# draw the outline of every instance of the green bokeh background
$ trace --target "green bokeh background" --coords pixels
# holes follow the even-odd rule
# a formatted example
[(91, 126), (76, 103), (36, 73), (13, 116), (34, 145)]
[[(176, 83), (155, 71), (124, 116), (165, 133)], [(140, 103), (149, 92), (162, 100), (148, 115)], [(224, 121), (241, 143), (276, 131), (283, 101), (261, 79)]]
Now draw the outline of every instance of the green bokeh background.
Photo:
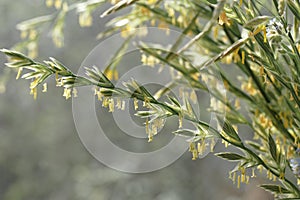
[[(233, 200), (272, 199), (272, 197), (260, 189), (256, 188), (259, 183), (260, 179), (252, 180), (250, 184), (238, 190), (228, 178), (228, 172), (234, 165), (215, 157), (211, 153), (203, 159), (192, 162), (190, 153), (186, 152), (182, 157), (170, 166), (155, 172), (144, 174), (127, 174), (108, 168), (93, 158), (82, 145), (76, 132), (72, 116), (71, 101), (66, 101), (62, 96), (62, 89), (54, 87), (53, 83), (49, 83), (48, 93), (39, 94), (37, 102), (29, 95), (28, 80), (15, 80), (15, 72), (4, 67), (5, 57), (0, 55), (1, 92), (0, 97), (0, 200), (40, 200), (45, 199), (100, 200), (172, 200), (193, 199), (214, 200), (223, 199)], [(75, 71), (77, 70), (86, 56), (98, 43), (95, 38), (98, 33), (104, 29), (104, 23), (108, 20), (98, 18), (103, 9), (97, 9), (94, 18), (94, 26), (90, 28), (79, 28), (76, 12), (67, 16), (67, 22), (65, 34), (66, 38), (65, 47), (59, 49), (55, 48), (47, 30), (41, 40), (39, 61), (51, 56), (58, 59)], [(46, 8), (42, 0), (26, 0), (18, 1), (0, 0), (0, 48), (9, 48), (19, 41), (19, 33), (15, 28), (16, 24), (27, 19), (53, 12), (53, 10)], [(215, 149), (219, 150), (224, 149), (223, 145), (219, 143)], [(2, 91), (5, 85), (6, 91)]]

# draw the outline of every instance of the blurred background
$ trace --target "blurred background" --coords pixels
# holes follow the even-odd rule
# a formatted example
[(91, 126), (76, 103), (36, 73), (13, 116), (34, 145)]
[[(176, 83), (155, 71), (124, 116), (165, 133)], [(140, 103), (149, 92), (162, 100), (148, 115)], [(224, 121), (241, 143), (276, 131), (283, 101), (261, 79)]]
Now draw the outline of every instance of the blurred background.
[[(256, 187), (261, 182), (265, 182), (264, 178), (252, 179), (249, 185), (243, 185), (239, 190), (228, 178), (228, 171), (232, 169), (234, 165), (218, 158), (210, 154), (204, 158), (195, 161), (191, 161), (191, 155), (188, 151), (178, 160), (171, 165), (159, 171), (143, 174), (127, 174), (108, 168), (93, 158), (83, 146), (76, 132), (72, 115), (71, 101), (67, 101), (62, 97), (63, 89), (54, 87), (54, 83), (49, 83), (48, 93), (40, 94), (35, 102), (29, 94), (29, 82), (25, 80), (15, 80), (16, 72), (3, 66), (7, 59), (1, 53), (0, 61), (0, 200), (40, 200), (44, 199), (101, 200), (149, 200), (164, 200), (199, 199), (208, 200), (225, 199), (229, 200), (248, 199), (274, 199), (269, 194)], [(80, 28), (76, 13), (70, 13), (67, 17), (65, 36), (65, 47), (59, 49), (54, 46), (48, 31), (41, 37), (39, 61), (41, 61), (50, 57), (55, 57), (76, 72), (82, 62), (87, 55), (98, 43), (95, 36), (105, 29), (104, 25), (107, 19), (100, 19), (99, 16), (104, 9), (95, 11), (94, 20), (94, 26), (89, 28)], [(0, 0), (0, 48), (9, 48), (20, 41), (19, 37), (20, 33), (15, 28), (17, 23), (31, 18), (53, 12), (44, 5), (44, 1), (38, 0), (24, 0), (20, 1)], [(216, 146), (216, 151), (224, 150), (224, 145), (219, 142)]]

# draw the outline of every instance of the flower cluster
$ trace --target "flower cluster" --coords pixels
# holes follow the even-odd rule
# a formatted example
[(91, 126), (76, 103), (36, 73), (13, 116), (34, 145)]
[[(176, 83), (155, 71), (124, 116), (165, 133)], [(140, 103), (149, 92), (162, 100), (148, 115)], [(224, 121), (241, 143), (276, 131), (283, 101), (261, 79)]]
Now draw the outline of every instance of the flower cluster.
[[(213, 150), (215, 139), (220, 138), (226, 147), (230, 145), (239, 149), (239, 153), (227, 152), (216, 153), (219, 157), (237, 163), (228, 176), (239, 189), (242, 183), (248, 184), (256, 176), (255, 170), (266, 173), (268, 179), (275, 183), (260, 185), (280, 199), (300, 199), (300, 191), (296, 183), (300, 184), (299, 172), (300, 118), (299, 108), (300, 104), (299, 74), (300, 70), (300, 47), (299, 40), (300, 2), (291, 0), (272, 1), (274, 10), (260, 10), (261, 2), (251, 1), (195, 1), (179, 0), (175, 1), (161, 0), (111, 0), (111, 7), (101, 14), (101, 18), (129, 7), (128, 12), (115, 16), (108, 24), (107, 29), (98, 35), (99, 38), (111, 35), (119, 30), (126, 41), (113, 60), (103, 73), (96, 68), (86, 68), (86, 76), (77, 76), (54, 58), (41, 64), (29, 58), (37, 56), (37, 43), (41, 25), (53, 21), (52, 36), (54, 43), (59, 47), (63, 45), (64, 20), (67, 13), (75, 9), (79, 15), (79, 24), (84, 27), (93, 25), (92, 12), (105, 1), (97, 0), (88, 0), (68, 5), (59, 0), (47, 0), (46, 5), (57, 8), (57, 14), (41, 17), (21, 23), (18, 27), (23, 38), (29, 41), (27, 47), (29, 57), (15, 51), (1, 50), (11, 59), (7, 66), (18, 69), (17, 78), (21, 77), (32, 81), (30, 85), (31, 93), (36, 100), (38, 85), (43, 84), (43, 93), (48, 89), (45, 80), (54, 74), (58, 86), (64, 87), (63, 96), (67, 99), (77, 95), (76, 87), (89, 85), (95, 87), (95, 94), (109, 112), (113, 112), (115, 108), (125, 110), (125, 98), (131, 98), (137, 115), (144, 119), (149, 142), (157, 135), (165, 120), (172, 116), (178, 116), (178, 129), (174, 133), (188, 138), (192, 160), (196, 160), (208, 149)], [(141, 62), (152, 67), (169, 67), (172, 79), (168, 86), (179, 86), (179, 99), (167, 93), (169, 88), (163, 88), (154, 95), (134, 80), (124, 83), (124, 88), (117, 88), (112, 81), (119, 79), (117, 68), (127, 43), (132, 37), (148, 35), (148, 25), (155, 26), (169, 33), (171, 27), (182, 32), (181, 36), (167, 47), (157, 44), (138, 44), (142, 54)], [(197, 95), (199, 91), (207, 92), (211, 97), (209, 112), (216, 116), (217, 127), (211, 127), (207, 122), (200, 120), (190, 103), (197, 104)], [(246, 139), (240, 136), (241, 130), (238, 125), (246, 126), (253, 131), (253, 137)], [(183, 129), (185, 120), (191, 123), (196, 129)], [(288, 166), (293, 170), (294, 177), (285, 176)], [(183, 35), (189, 35), (191, 39), (185, 44), (182, 39)], [(199, 55), (208, 58), (203, 62), (198, 62)], [(138, 109), (142, 101), (145, 111)], [(165, 97), (169, 100), (162, 101), (160, 97)], [(231, 72), (238, 72), (238, 76)]]

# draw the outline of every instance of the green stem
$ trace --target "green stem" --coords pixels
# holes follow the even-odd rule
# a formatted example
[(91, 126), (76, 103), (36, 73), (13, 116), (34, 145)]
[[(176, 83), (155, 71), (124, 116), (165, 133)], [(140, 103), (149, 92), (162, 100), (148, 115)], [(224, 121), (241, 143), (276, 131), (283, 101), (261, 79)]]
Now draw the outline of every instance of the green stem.
[[(272, 174), (276, 176), (276, 177), (280, 177), (280, 175), (281, 174), (277, 172), (268, 166), (260, 157), (256, 155), (253, 151), (246, 147), (244, 147), (244, 149), (242, 150), (244, 150), (248, 153), (260, 164), (267, 170), (269, 170)], [(300, 192), (297, 186), (296, 186), (289, 180), (285, 177), (284, 177), (281, 179), (279, 178), (279, 180), (284, 182), (290, 186), (293, 190), (293, 193), (298, 196), (295, 197), (298, 198), (300, 197)]]

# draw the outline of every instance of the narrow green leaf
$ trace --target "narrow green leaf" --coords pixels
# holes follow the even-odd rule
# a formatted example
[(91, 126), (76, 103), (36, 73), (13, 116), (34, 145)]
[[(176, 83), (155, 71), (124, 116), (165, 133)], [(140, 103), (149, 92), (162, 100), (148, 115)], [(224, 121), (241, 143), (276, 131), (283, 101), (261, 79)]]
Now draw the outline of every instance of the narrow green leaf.
[(55, 68), (56, 66), (58, 70), (59, 69), (61, 71), (66, 71), (70, 72), (71, 71), (67, 69), (67, 67), (60, 62), (54, 58), (50, 57), (51, 62), (55, 65)]
[(156, 111), (150, 110), (146, 111), (139, 111), (136, 113), (134, 114), (137, 116), (141, 117), (142, 118), (146, 118), (151, 116), (156, 113), (154, 112)]
[(265, 23), (272, 18), (269, 16), (259, 16), (257, 17), (256, 17), (247, 22), (244, 26), (246, 28), (253, 28), (260, 25)]
[(172, 87), (173, 89), (176, 85), (174, 81), (172, 81), (170, 82), (163, 87), (161, 88), (157, 91), (155, 93), (153, 96), (154, 96), (154, 98), (158, 100), (159, 99), (163, 96), (165, 95), (169, 96), (167, 95), (172, 89)]
[(24, 60), (22, 61), (27, 61), (29, 63), (34, 63), (34, 61), (23, 54), (19, 52), (11, 50), (5, 49), (1, 49), (0, 51), (7, 55), (9, 57), (14, 60), (20, 61)]
[(180, 108), (181, 106), (179, 102), (176, 98), (177, 97), (169, 96), (168, 97), (172, 103), (173, 103), (178, 107)]
[(265, 151), (261, 149), (261, 145), (255, 142), (251, 141), (246, 141), (246, 144), (250, 145), (250, 146), (256, 150), (261, 152), (265, 152)]
[(235, 153), (227, 152), (222, 152), (220, 153), (216, 153), (215, 155), (223, 159), (231, 161), (238, 161), (243, 160), (246, 158), (241, 155)]
[(152, 95), (144, 86), (140, 85), (139, 84), (139, 88), (143, 94), (144, 97), (147, 97), (151, 99), (152, 100), (157, 101), (155, 99)]
[(272, 193), (279, 194), (287, 194), (292, 193), (289, 190), (283, 187), (278, 185), (264, 184), (262, 185), (260, 185), (260, 187)]
[(120, 1), (113, 6), (111, 7), (107, 10), (100, 16), (101, 18), (106, 16), (117, 11), (129, 6), (138, 0), (122, 0)]
[(296, 2), (297, 1), (287, 0), (287, 4), (289, 8), (295, 16), (296, 17), (297, 17), (299, 21), (300, 19), (300, 9), (299, 2), (297, 5)]
[(231, 140), (231, 142), (233, 142), (237, 145), (241, 145), (242, 143), (240, 138), (235, 130), (230, 123), (226, 120), (224, 121), (218, 117), (218, 122), (222, 124), (223, 121), (223, 131), (224, 131), (226, 135), (222, 135), (226, 138)]
[(187, 113), (186, 114), (193, 118), (197, 120), (197, 117), (196, 113), (190, 103), (189, 99), (186, 97), (184, 98), (184, 102), (186, 109)]
[(189, 137), (194, 136), (196, 135), (194, 134), (196, 134), (194, 130), (186, 129), (181, 129), (171, 132), (177, 135), (187, 136), (191, 136)]
[(41, 72), (37, 71), (38, 72), (30, 72), (25, 74), (20, 77), (23, 79), (29, 79), (36, 78), (40, 76), (41, 76)]
[(276, 146), (275, 142), (272, 137), (270, 133), (269, 135), (268, 142), (271, 155), (274, 160), (278, 163), (278, 159)]
[(249, 38), (244, 38), (237, 40), (237, 41), (220, 53), (214, 57), (210, 59), (201, 66), (201, 70), (202, 69), (214, 63), (223, 58), (232, 53), (237, 49), (239, 48), (247, 42)]
[(23, 61), (17, 61), (15, 62), (5, 63), (6, 66), (12, 68), (16, 68), (23, 67), (28, 65), (29, 64)]

